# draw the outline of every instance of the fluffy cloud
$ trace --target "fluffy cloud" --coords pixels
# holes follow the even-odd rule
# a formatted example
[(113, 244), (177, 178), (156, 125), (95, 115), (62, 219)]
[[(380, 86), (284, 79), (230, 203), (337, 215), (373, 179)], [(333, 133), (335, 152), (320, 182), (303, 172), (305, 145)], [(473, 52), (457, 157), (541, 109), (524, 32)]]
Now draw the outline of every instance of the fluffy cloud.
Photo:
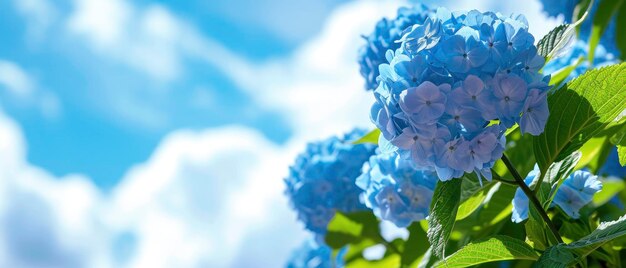
[(57, 96), (51, 92), (45, 90), (41, 90), (37, 84), (36, 79), (19, 65), (10, 61), (0, 59), (0, 90), (5, 89), (7, 93), (8, 99), (15, 100), (21, 104), (26, 104), (26, 106), (35, 106), (40, 110), (44, 117), (51, 119), (57, 118), (62, 111), (62, 106)]
[[(261, 267), (276, 267), (283, 263), (291, 248), (299, 243), (302, 232), (282, 193), (283, 185), (281, 178), (285, 177), (292, 153), (269, 142), (256, 131), (234, 126), (200, 132), (179, 131), (168, 136), (146, 163), (131, 169), (121, 184), (113, 193), (110, 217), (111, 225), (118, 229), (133, 233), (136, 238), (136, 254), (127, 261), (133, 267), (181, 266), (186, 267), (232, 267), (234, 262), (251, 259)], [(267, 242), (272, 244), (272, 258), (265, 258), (257, 250), (263, 249)], [(249, 238), (259, 234), (265, 234), (271, 242)], [(241, 252), (243, 247), (254, 251)]]
[(0, 114), (0, 210), (0, 267), (231, 267), (246, 263), (255, 263), (264, 267), (277, 267), (284, 263), (291, 249), (300, 243), (304, 234), (282, 193), (284, 177), (294, 154), (293, 146), (280, 147), (268, 141), (255, 130), (233, 126), (200, 132), (178, 131), (165, 138), (159, 147), (146, 163), (133, 167), (111, 195), (102, 195), (85, 176), (73, 175), (57, 178), (42, 170), (26, 163), (23, 136), (18, 126), (11, 120)]
[(144, 9), (138, 9), (128, 2), (121, 0), (74, 0), (75, 7), (67, 22), (67, 27), (71, 33), (85, 38), (92, 46), (96, 52), (125, 63), (143, 72), (157, 80), (168, 81), (176, 78), (182, 72), (179, 43), (180, 36), (187, 34), (178, 30), (187, 27), (172, 16), (168, 10), (158, 5), (152, 5)]
[(45, 171), (27, 164), (25, 160), (25, 146), (22, 133), (17, 125), (3, 114), (0, 114), (0, 172), (0, 267), (84, 267), (99, 259), (105, 237), (100, 234), (101, 225), (97, 213), (101, 197), (97, 189), (84, 176), (72, 175), (57, 179)]

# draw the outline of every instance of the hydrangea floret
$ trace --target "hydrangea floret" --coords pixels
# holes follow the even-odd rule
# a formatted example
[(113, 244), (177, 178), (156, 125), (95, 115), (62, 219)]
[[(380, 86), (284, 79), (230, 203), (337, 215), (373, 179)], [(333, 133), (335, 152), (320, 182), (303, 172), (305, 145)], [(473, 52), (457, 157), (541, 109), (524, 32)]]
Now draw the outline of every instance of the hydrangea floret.
[(340, 250), (335, 258), (333, 258), (333, 253), (331, 248), (324, 244), (318, 242), (314, 239), (308, 239), (298, 248), (293, 251), (286, 265), (287, 268), (330, 268), (343, 267), (344, 265), (343, 258), (345, 254), (346, 250)]
[(369, 36), (363, 36), (366, 42), (359, 50), (358, 55), (358, 60), (360, 67), (360, 72), (365, 80), (365, 88), (368, 90), (374, 90), (378, 85), (377, 78), (379, 74), (378, 66), (387, 62), (385, 55), (388, 50), (395, 50), (400, 47), (400, 43), (396, 42), (400, 37), (404, 30), (408, 27), (415, 24), (422, 24), (429, 14), (435, 12), (423, 4), (419, 4), (411, 7), (402, 7), (398, 9), (396, 19), (390, 19), (384, 18), (377, 22), (374, 30)]
[(399, 227), (407, 227), (413, 222), (425, 219), (429, 213), (429, 208), (437, 179), (436, 175), (432, 171), (415, 169), (409, 160), (403, 159), (396, 154), (391, 153), (383, 154), (379, 153), (371, 157), (368, 163), (363, 166), (363, 174), (357, 179), (356, 184), (364, 191), (363, 195), (367, 207), (373, 209), (375, 215), (384, 220), (390, 221)]
[(366, 132), (362, 130), (354, 130), (342, 137), (332, 137), (322, 141), (308, 144), (306, 150), (298, 156), (294, 165), (290, 167), (290, 174), (285, 180), (287, 188), (286, 193), (299, 218), (305, 225), (307, 229), (317, 234), (322, 235), (326, 233), (327, 225), (337, 210), (347, 213), (367, 209), (359, 200), (360, 189), (356, 186), (355, 181), (360, 174), (363, 165), (375, 151), (376, 146), (371, 144), (352, 144), (352, 142), (363, 136)]
[(406, 29), (399, 41), (401, 47), (394, 51), (388, 50), (386, 56), (388, 63), (379, 65), (379, 85), (374, 92), (376, 100), (371, 109), (371, 118), (382, 133), (380, 143), (381, 147), (388, 148), (411, 160), (414, 166), (434, 170), (442, 181), (460, 177), (466, 172), (475, 172), (480, 176), (491, 179), (491, 169), (504, 150), (505, 140), (504, 131), (518, 123), (522, 133), (537, 135), (542, 133), (549, 114), (546, 100), (549, 78), (539, 72), (544, 64), (544, 58), (537, 54), (533, 36), (528, 31), (528, 23), (522, 15), (506, 17), (496, 13), (473, 11), (462, 13), (452, 13), (441, 7), (421, 24), (416, 24)]
[[(565, 214), (574, 219), (580, 218), (579, 210), (583, 207), (591, 202), (594, 194), (602, 190), (602, 182), (595, 175), (583, 170), (577, 170), (565, 179), (557, 191), (551, 206), (558, 206)], [(527, 196), (518, 187), (512, 202), (513, 208), (511, 217), (512, 221), (518, 223), (523, 221), (528, 218), (529, 206), (529, 201)], [(534, 170), (530, 172), (524, 180), (528, 186), (536, 179), (540, 169), (536, 166)]]

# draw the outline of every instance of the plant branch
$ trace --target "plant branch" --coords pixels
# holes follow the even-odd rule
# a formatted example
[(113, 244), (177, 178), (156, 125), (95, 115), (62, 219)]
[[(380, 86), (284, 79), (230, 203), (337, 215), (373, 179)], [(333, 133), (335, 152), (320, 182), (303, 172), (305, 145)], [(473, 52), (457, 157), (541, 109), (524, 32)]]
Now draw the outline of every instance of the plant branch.
[(507, 180), (502, 178), (497, 174), (496, 175), (495, 171), (492, 171), (492, 176), (494, 180), (501, 182), (505, 184), (517, 186), (518, 184), (514, 181)]
[(532, 190), (527, 186), (523, 179), (507, 157), (503, 153), (502, 160), (507, 167), (517, 183), (522, 190), (534, 206), (555, 237), (559, 243), (564, 243), (557, 229), (547, 214), (540, 202), (536, 197)]

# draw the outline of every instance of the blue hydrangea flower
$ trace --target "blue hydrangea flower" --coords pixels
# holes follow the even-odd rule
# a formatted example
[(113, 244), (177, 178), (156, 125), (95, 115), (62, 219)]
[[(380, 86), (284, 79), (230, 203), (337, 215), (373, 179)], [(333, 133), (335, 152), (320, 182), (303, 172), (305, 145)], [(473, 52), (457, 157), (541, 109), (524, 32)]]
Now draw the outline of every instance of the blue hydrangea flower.
[(621, 166), (619, 162), (619, 158), (616, 147), (613, 147), (607, 159), (604, 164), (599, 171), (599, 175), (607, 177), (615, 177), (621, 179), (626, 179), (626, 167)]
[[(548, 74), (557, 72), (562, 69), (575, 64), (582, 56), (583, 58), (588, 55), (589, 47), (588, 43), (579, 39), (568, 52), (561, 57), (552, 60), (545, 65), (544, 72)], [(599, 44), (596, 48), (593, 65), (586, 60), (576, 67), (568, 76), (566, 82), (582, 74), (588, 70), (618, 63), (616, 55), (608, 52), (602, 44)]]
[(366, 44), (361, 47), (359, 51), (358, 61), (360, 65), (360, 73), (366, 79), (365, 87), (368, 91), (376, 88), (378, 84), (377, 78), (379, 74), (379, 70), (378, 66), (383, 63), (388, 63), (386, 56), (388, 50), (394, 51), (402, 45), (396, 41), (400, 39), (402, 33), (406, 28), (416, 24), (423, 24), (427, 18), (429, 13), (434, 12), (424, 5), (416, 5), (410, 8), (403, 7), (398, 10), (396, 19), (391, 20), (384, 18), (377, 23), (374, 31), (369, 35), (364, 37)]
[(353, 145), (352, 141), (356, 140), (367, 133), (361, 130), (354, 130), (341, 138), (332, 137), (320, 142), (308, 144), (307, 149), (297, 157), (296, 162), (290, 169), (290, 174), (285, 180), (287, 188), (286, 193), (298, 215), (298, 217), (310, 231), (321, 235), (325, 234), (328, 223), (334, 215), (336, 210), (344, 212), (352, 212), (367, 209), (359, 200), (360, 189), (355, 185), (355, 180), (361, 173), (361, 169), (363, 165), (375, 151), (376, 146), (371, 144), (361, 144)]
[(579, 211), (582, 207), (591, 202), (594, 194), (602, 190), (602, 184), (598, 177), (586, 171), (582, 171), (578, 170), (571, 174), (563, 183), (559, 189), (553, 201), (553, 203), (561, 208), (566, 214), (575, 219), (580, 218)]
[(415, 169), (410, 161), (402, 159), (396, 154), (382, 154), (380, 153), (371, 157), (368, 163), (363, 166), (363, 173), (357, 180), (356, 184), (364, 191), (363, 194), (367, 207), (372, 209), (379, 218), (390, 221), (399, 227), (406, 227), (415, 221), (419, 221), (426, 218), (429, 213), (429, 208), (432, 198), (434, 189), (437, 179), (433, 172), (424, 170)]
[[(563, 210), (569, 217), (576, 219), (580, 217), (579, 210), (592, 201), (593, 195), (602, 189), (602, 184), (598, 177), (586, 171), (579, 170), (574, 172), (564, 180), (560, 188), (558, 189), (551, 207), (557, 206)], [(512, 202), (513, 205), (511, 221), (518, 223), (528, 218), (529, 206), (529, 200), (522, 190), (518, 188)], [(529, 173), (525, 179), (525, 184), (530, 185), (540, 172), (537, 165), (535, 169)]]
[(300, 247), (293, 251), (289, 260), (286, 265), (287, 268), (337, 268), (344, 267), (344, 263), (343, 258), (345, 254), (346, 250), (340, 250), (338, 255), (334, 259), (332, 256), (332, 249), (324, 244), (317, 242), (313, 239), (307, 239)]
[[(551, 17), (562, 17), (566, 23), (573, 23), (573, 15), (575, 8), (579, 1), (577, 0), (541, 0), (545, 12)], [(619, 50), (616, 44), (616, 33), (617, 25), (616, 18), (613, 17), (602, 36), (599, 43), (604, 46), (606, 50), (615, 55), (619, 56)], [(589, 40), (590, 35), (593, 27), (593, 21), (600, 2), (603, 1), (613, 1), (611, 0), (596, 0), (590, 11), (589, 15), (580, 27), (579, 38), (583, 40)]]
[(505, 142), (504, 131), (518, 123), (522, 132), (537, 135), (542, 133), (549, 114), (546, 100), (549, 78), (539, 73), (544, 64), (544, 59), (537, 54), (533, 36), (528, 31), (528, 24), (523, 16), (507, 17), (489, 12), (482, 13), (475, 10), (464, 13), (452, 13), (441, 7), (422, 22), (407, 28), (399, 40), (401, 46), (394, 51), (389, 50), (386, 55), (388, 61), (379, 66), (378, 86), (374, 92), (376, 101), (371, 110), (371, 119), (382, 132), (380, 144), (390, 144), (393, 151), (416, 166), (436, 172), (437, 176), (444, 181), (459, 177), (468, 172), (474, 172), (491, 181), (491, 169), (497, 159), (501, 157)]

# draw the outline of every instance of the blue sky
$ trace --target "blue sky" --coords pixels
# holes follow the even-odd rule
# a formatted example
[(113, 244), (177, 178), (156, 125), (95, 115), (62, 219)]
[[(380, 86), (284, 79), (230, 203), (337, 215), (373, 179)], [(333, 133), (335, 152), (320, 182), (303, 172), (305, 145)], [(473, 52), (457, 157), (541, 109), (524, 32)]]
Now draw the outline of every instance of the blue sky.
[[(55, 14), (39, 25), (28, 15), (21, 15), (17, 2), (3, 1), (0, 5), (0, 29), (6, 42), (0, 42), (0, 58), (14, 62), (33, 75), (40, 86), (57, 100), (60, 111), (58, 115), (48, 117), (29, 106), (5, 96), (3, 105), (8, 113), (22, 124), (28, 144), (28, 160), (58, 175), (73, 173), (85, 173), (105, 190), (115, 185), (129, 166), (146, 160), (161, 138), (170, 131), (180, 128), (198, 129), (232, 123), (247, 125), (259, 129), (273, 141), (284, 142), (291, 131), (280, 114), (275, 111), (261, 108), (214, 67), (190, 58), (183, 59), (184, 73), (172, 81), (157, 81), (135, 69), (92, 51), (81, 38), (65, 31), (66, 22), (62, 19), (72, 14), (72, 3), (67, 1), (49, 2), (48, 7)], [(268, 2), (239, 0), (202, 2), (182, 1), (138, 1), (133, 3), (136, 9), (158, 5), (193, 25), (200, 34), (207, 36), (252, 61), (260, 61), (289, 54), (300, 44), (320, 30), (320, 26), (328, 13), (339, 1), (272, 1)]]
[[(378, 18), (394, 15), (400, 1), (272, 0), (190, 1), (64, 0), (13, 0), (0, 2), (0, 267), (37, 267), (44, 264), (54, 267), (247, 267), (252, 263), (265, 267), (281, 266), (293, 248), (307, 237), (283, 194), (283, 179), (296, 154), (305, 147), (306, 142), (349, 130), (355, 126), (371, 128), (368, 117), (371, 96), (363, 90), (355, 54), (362, 41), (360, 35), (370, 32)], [(444, 1), (452, 10), (473, 8), (527, 14), (534, 34), (541, 36), (559, 22), (544, 19), (538, 1), (519, 7), (510, 2), (489, 0), (481, 1)]]

